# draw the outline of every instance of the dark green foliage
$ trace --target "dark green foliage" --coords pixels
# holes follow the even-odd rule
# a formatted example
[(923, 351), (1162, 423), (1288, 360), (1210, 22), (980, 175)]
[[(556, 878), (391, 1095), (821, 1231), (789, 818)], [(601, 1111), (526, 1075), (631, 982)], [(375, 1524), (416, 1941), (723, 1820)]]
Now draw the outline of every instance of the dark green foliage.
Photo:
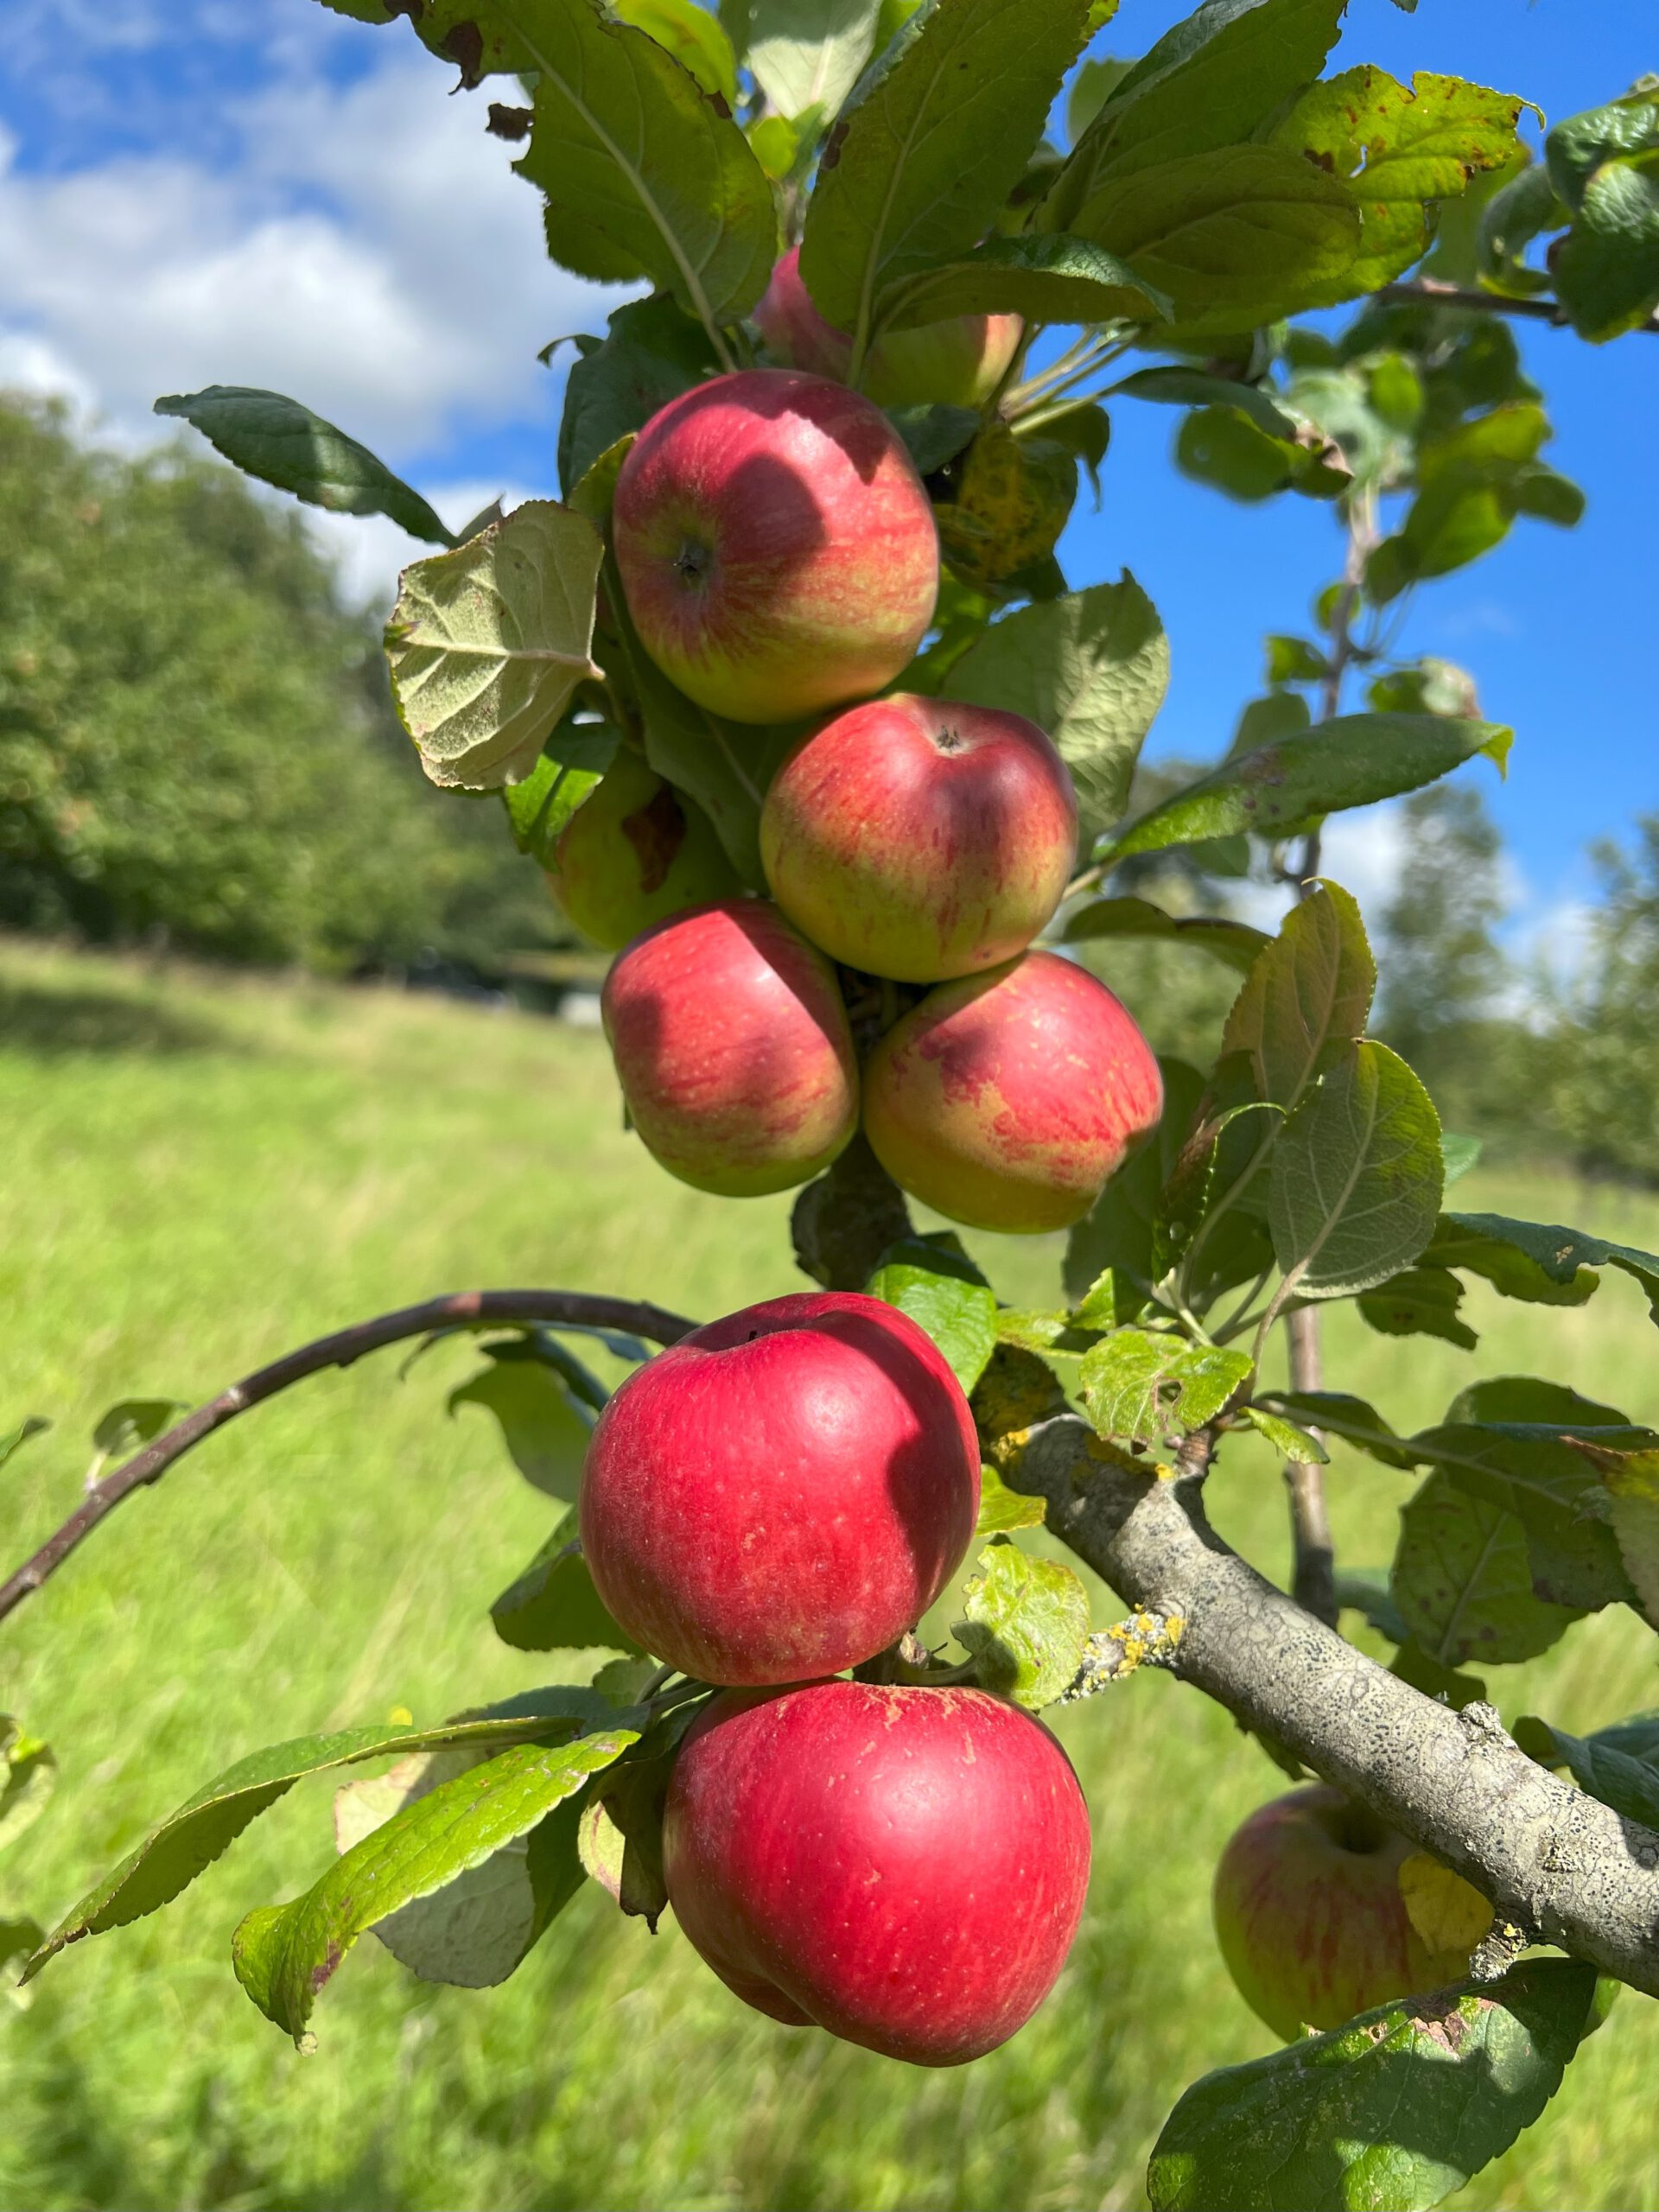
[(405, 963), (427, 946), (478, 959), (555, 933), (539, 875), (515, 861), (497, 804), (445, 805), (423, 785), (411, 750), (390, 718), (382, 660), (371, 626), (340, 610), (330, 573), (298, 518), (275, 512), (224, 467), (175, 453), (135, 460), (79, 448), (53, 410), (14, 405), (0, 410), (0, 924), (75, 932), (99, 941), (160, 940), (223, 957), (342, 969)]

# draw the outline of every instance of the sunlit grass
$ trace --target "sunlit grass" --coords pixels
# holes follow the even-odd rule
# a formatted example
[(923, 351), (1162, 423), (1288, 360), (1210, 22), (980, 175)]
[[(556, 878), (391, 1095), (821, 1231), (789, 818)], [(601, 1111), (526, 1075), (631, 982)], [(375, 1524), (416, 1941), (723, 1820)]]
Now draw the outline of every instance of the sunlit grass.
[[(37, 2207), (1057, 2208), (1139, 2205), (1147, 2152), (1173, 2098), (1196, 2074), (1268, 2047), (1222, 1973), (1208, 1929), (1208, 1872), (1230, 1827), (1281, 1782), (1222, 1712), (1165, 1679), (1142, 1676), (1058, 1719), (1094, 1807), (1097, 1853), (1089, 1916), (1057, 1995), (1010, 2047), (969, 2069), (925, 2075), (763, 2021), (727, 1996), (667, 1923), (654, 1939), (586, 1893), (503, 1991), (477, 1994), (420, 1986), (365, 1942), (318, 2008), (319, 2051), (303, 2059), (251, 2008), (230, 1975), (227, 1937), (242, 1910), (300, 1888), (328, 1856), (327, 1790), (296, 1790), (168, 1912), (71, 1951), (42, 1980), (31, 2012), (0, 2020), (0, 2206)], [(197, 1399), (279, 1350), (348, 1319), (448, 1287), (526, 1282), (632, 1294), (702, 1316), (793, 1286), (784, 1201), (725, 1205), (671, 1183), (625, 1135), (601, 1039), (531, 1019), (383, 994), (173, 974), (1, 947), (0, 1430), (35, 1412), (56, 1423), (1, 1474), (6, 1554), (19, 1556), (73, 1504), (102, 1408), (132, 1392)], [(473, 1355), (453, 1344), (398, 1379), (395, 1354), (311, 1382), (234, 1427), (133, 1503), (0, 1632), (0, 1699), (59, 1745), (65, 1779), (49, 1815), (0, 1862), (0, 1904), (53, 1918), (170, 1805), (234, 1757), (264, 1742), (406, 1706), (422, 1719), (569, 1670), (495, 1642), (486, 1608), (546, 1534), (550, 1507), (513, 1474), (486, 1414), (442, 1408)], [(1408, 1426), (1433, 1418), (1469, 1376), (1535, 1370), (1659, 1420), (1659, 1344), (1634, 1286), (1618, 1277), (1579, 1313), (1471, 1300), (1480, 1352), (1378, 1337), (1342, 1315), (1329, 1332), (1331, 1376)], [(1651, 2084), (1659, 2059), (1659, 2009), (1628, 1993), (1538, 2129), (1453, 2201), (1468, 2207), (1659, 2205)], [(1538, 1709), (1578, 1728), (1659, 1700), (1653, 1637), (1627, 1616), (1599, 1618), (1544, 1660), (1494, 1678), (1505, 1717)], [(1266, 1452), (1236, 1446), (1213, 1479), (1215, 1516), (1270, 1574), (1285, 1570), (1282, 1492)], [(1659, 1243), (1659, 1204), (1477, 1175), (1459, 1198)], [(1409, 1478), (1339, 1455), (1331, 1484), (1344, 1558), (1383, 1563)], [(995, 1251), (999, 1281), (1022, 1303), (1054, 1285), (1058, 1249), (1042, 1242)]]

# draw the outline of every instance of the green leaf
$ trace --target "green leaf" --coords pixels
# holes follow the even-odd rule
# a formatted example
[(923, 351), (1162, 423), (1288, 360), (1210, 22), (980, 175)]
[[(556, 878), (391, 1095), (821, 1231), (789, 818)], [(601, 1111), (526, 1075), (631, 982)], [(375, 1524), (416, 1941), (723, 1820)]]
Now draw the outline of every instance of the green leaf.
[(1414, 1636), (1429, 1656), (1443, 1667), (1458, 1668), (1472, 1660), (1489, 1666), (1534, 1656), (1552, 1646), (1581, 1615), (1578, 1611), (1545, 1602), (1535, 1594), (1526, 1530), (1512, 1513), (1471, 1496), (1442, 1470), (1429, 1476), (1402, 1512), (1402, 1532), (1391, 1575), (1392, 1593)]
[(1160, 1061), (1166, 1105), (1158, 1128), (1108, 1181), (1093, 1210), (1070, 1231), (1064, 1268), (1065, 1290), (1074, 1301), (1085, 1300), (1096, 1325), (1109, 1327), (1133, 1319), (1143, 1308), (1151, 1290), (1154, 1226), (1164, 1186), (1174, 1169), (1205, 1092), (1204, 1078), (1185, 1063), (1167, 1058)]
[(975, 250), (1020, 176), (1084, 33), (1084, 0), (1024, 0), (1013, 10), (1001, 0), (938, 0), (917, 14), (852, 92), (825, 146), (804, 232), (800, 275), (830, 325), (866, 339), (881, 296), (900, 281)]
[(1503, 767), (1512, 739), (1510, 728), (1482, 721), (1431, 715), (1358, 714), (1338, 717), (1224, 762), (1221, 766), (1164, 800), (1116, 837), (1097, 856), (1107, 865), (1135, 853), (1247, 831), (1277, 840), (1287, 836), (1318, 816), (1373, 803), (1429, 784), (1476, 754), (1484, 754)]
[(1045, 1517), (1045, 1503), (1042, 1497), (1023, 1494), (1007, 1486), (995, 1467), (987, 1463), (981, 1471), (981, 1503), (975, 1535), (983, 1536), (1011, 1532), (1027, 1527), (1042, 1526)]
[(1448, 1187), (1471, 1170), (1478, 1163), (1483, 1150), (1483, 1141), (1478, 1138), (1442, 1131), (1442, 1149), (1446, 1181)]
[(1248, 974), (1262, 950), (1270, 942), (1265, 933), (1248, 925), (1221, 917), (1172, 915), (1151, 902), (1137, 896), (1116, 896), (1091, 900), (1071, 912), (1059, 932), (1059, 941), (1069, 944), (1123, 937), (1179, 942), (1209, 953), (1235, 969)]
[(643, 1741), (642, 1751), (668, 1738), (667, 1747), (647, 1756), (624, 1757), (590, 1794), (582, 1810), (577, 1840), (582, 1866), (613, 1897), (625, 1915), (644, 1917), (652, 1932), (669, 1903), (664, 1874), (662, 1838), (664, 1812), (674, 1760), (675, 1741), (661, 1725)]
[[(574, 1818), (568, 1813), (555, 1815), (429, 1895), (414, 1899), (372, 1924), (372, 1932), (405, 1968), (424, 1980), (474, 1988), (497, 1986), (510, 1977), (556, 1912), (579, 1887), (582, 1871), (576, 1854)], [(488, 1753), (450, 1749), (420, 1754), (400, 1762), (384, 1776), (346, 1783), (334, 1795), (335, 1846), (343, 1856), (400, 1812), (483, 1762)]]
[(1183, 474), (1237, 500), (1251, 504), (1292, 488), (1317, 497), (1336, 497), (1349, 487), (1352, 475), (1317, 434), (1286, 440), (1268, 435), (1245, 413), (1230, 407), (1205, 407), (1187, 416), (1178, 434), (1174, 457)]
[(1136, 759), (1168, 685), (1169, 645), (1153, 603), (1127, 569), (1116, 584), (1098, 584), (1077, 593), (1017, 609), (989, 626), (954, 664), (947, 677), (953, 699), (1020, 713), (1049, 733), (1070, 767), (1078, 796), (1082, 849), (1123, 812)]
[(921, 1327), (944, 1354), (964, 1393), (971, 1392), (988, 1361), (997, 1339), (996, 1298), (980, 1268), (969, 1258), (955, 1233), (946, 1232), (936, 1237), (912, 1237), (893, 1244), (884, 1253), (865, 1288), (867, 1294), (896, 1307)]
[(1541, 235), (1567, 228), (1571, 212), (1557, 200), (1547, 167), (1529, 162), (1491, 197), (1481, 213), (1476, 240), (1477, 272), (1484, 286), (1510, 296), (1530, 296), (1549, 290), (1553, 280), (1546, 270), (1532, 267), (1523, 257), (1528, 247)]
[(990, 238), (970, 254), (912, 276), (884, 295), (876, 315), (882, 329), (907, 329), (964, 315), (1019, 315), (1036, 324), (1090, 324), (1120, 321), (1148, 324), (1169, 317), (1170, 302), (1124, 263), (1089, 240), (1054, 232), (1025, 232)]
[(469, 1872), (538, 1823), (639, 1738), (632, 1730), (614, 1729), (556, 1747), (526, 1744), (514, 1747), (414, 1800), (345, 1854), (309, 1891), (286, 1906), (258, 1908), (242, 1921), (232, 1940), (233, 1961), (238, 1978), (260, 2010), (301, 2043), (317, 1998), (365, 1929)]
[(1578, 334), (1599, 344), (1648, 322), (1659, 305), (1659, 148), (1604, 166), (1591, 178), (1576, 218), (1553, 262), (1557, 296)]
[(40, 1817), (51, 1797), (57, 1782), (57, 1760), (48, 1742), (29, 1734), (11, 1714), (0, 1713), (0, 1850), (8, 1847)]
[(1079, 1372), (1079, 1393), (1094, 1427), (1102, 1437), (1160, 1446), (1182, 1432), (1198, 1428), (1214, 1418), (1254, 1371), (1249, 1354), (1190, 1343), (1176, 1335), (1122, 1328), (1084, 1355)]
[(1444, 1185), (1438, 1119), (1427, 1093), (1408, 1064), (1383, 1046), (1370, 1041), (1357, 1045), (1325, 1072), (1294, 1112), (1274, 1144), (1268, 1210), (1274, 1253), (1287, 1285), (1301, 1298), (1339, 1297), (1370, 1288), (1416, 1259), (1433, 1231)]
[(1249, 138), (1285, 99), (1317, 77), (1337, 36), (1343, 0), (1208, 0), (1161, 39), (1111, 86), (1080, 139), (1043, 213), (1055, 228), (1066, 228), (1103, 177), (1121, 176), (1185, 156), (1203, 155)]
[(1359, 254), (1346, 272), (1306, 305), (1329, 305), (1374, 291), (1421, 258), (1428, 248), (1433, 203), (1460, 195), (1474, 175), (1508, 166), (1517, 155), (1516, 127), (1524, 101), (1454, 78), (1419, 72), (1408, 90), (1380, 68), (1364, 64), (1308, 87), (1274, 132), (1272, 143), (1352, 183), (1361, 224)]
[(1062, 1563), (1035, 1558), (1020, 1550), (1007, 1536), (998, 1536), (978, 1554), (977, 1572), (964, 1585), (965, 1618), (953, 1625), (952, 1633), (974, 1658), (982, 1686), (1033, 1712), (1059, 1699), (1078, 1675), (1090, 1625), (1087, 1594), (1077, 1573)]
[(213, 385), (197, 392), (159, 398), (154, 412), (189, 421), (227, 461), (245, 473), (326, 511), (357, 515), (385, 514), (413, 537), (452, 547), (457, 542), (431, 507), (365, 447), (301, 404), (275, 392), (249, 387)]
[(482, 1405), (498, 1418), (511, 1458), (527, 1480), (545, 1494), (570, 1503), (577, 1497), (583, 1462), (594, 1424), (594, 1411), (573, 1392), (567, 1378), (541, 1357), (534, 1345), (516, 1340), (485, 1347), (490, 1363), (450, 1393), (447, 1408), (452, 1416), (461, 1404)]
[(472, 790), (492, 789), (529, 774), (581, 681), (600, 677), (590, 652), (601, 543), (588, 521), (552, 501), (531, 501), (458, 550), (416, 563), (405, 570), (385, 639), (395, 704), (431, 782)]
[(629, 434), (639, 431), (664, 404), (717, 372), (719, 365), (707, 331), (666, 295), (656, 294), (622, 306), (610, 315), (606, 340), (573, 361), (569, 373), (558, 448), (559, 478), (568, 497), (603, 453)]
[(795, 118), (815, 107), (833, 118), (857, 82), (874, 45), (881, 10), (879, 0), (750, 0), (747, 61), (767, 100), (784, 118)]
[(491, 1620), (500, 1640), (516, 1649), (530, 1650), (601, 1648), (632, 1653), (641, 1649), (614, 1620), (599, 1596), (582, 1553), (577, 1512), (574, 1507), (558, 1522), (524, 1573), (491, 1605)]
[(127, 1399), (117, 1402), (100, 1417), (93, 1430), (94, 1450), (103, 1458), (125, 1457), (163, 1432), (175, 1414), (183, 1409), (184, 1402), (169, 1399)]
[(1444, 1267), (1423, 1264), (1396, 1274), (1358, 1297), (1358, 1311), (1368, 1324), (1380, 1333), (1389, 1336), (1430, 1335), (1472, 1351), (1479, 1341), (1476, 1332), (1458, 1315), (1465, 1288), (1455, 1274)]
[[(1584, 1453), (1548, 1424), (1489, 1427), (1451, 1422), (1412, 1439), (1413, 1450), (1447, 1471), (1459, 1490), (1511, 1514), (1524, 1531), (1533, 1592), (1542, 1600), (1578, 1611), (1595, 1611), (1612, 1603), (1634, 1602), (1635, 1594), (1621, 1559), (1610, 1506)], [(1592, 1448), (1605, 1433), (1591, 1430), (1581, 1441)]]
[(1581, 1430), (1562, 1440), (1595, 1469), (1606, 1491), (1611, 1522), (1625, 1571), (1649, 1623), (1659, 1626), (1659, 1437), (1649, 1431)]
[(1300, 426), (1260, 387), (1209, 372), (1174, 365), (1160, 365), (1132, 372), (1111, 388), (1113, 395), (1191, 407), (1221, 407), (1241, 414), (1271, 439), (1294, 444)]
[(1389, 1573), (1383, 1569), (1338, 1569), (1334, 1575), (1333, 1591), (1338, 1608), (1359, 1611), (1374, 1629), (1392, 1642), (1403, 1644), (1410, 1632), (1389, 1592)]
[(1306, 1430), (1280, 1416), (1252, 1403), (1241, 1408), (1244, 1420), (1287, 1459), (1296, 1464), (1328, 1464), (1329, 1455), (1317, 1438)]
[(1323, 882), (1287, 912), (1277, 937), (1264, 943), (1227, 1018), (1223, 1034), (1223, 1053), (1243, 1053), (1249, 1059), (1256, 1096), (1293, 1111), (1317, 1077), (1339, 1063), (1350, 1045), (1363, 1037), (1376, 986), (1376, 970), (1359, 908), (1351, 893), (1337, 884)]
[[(546, 196), (547, 244), (554, 259), (582, 276), (608, 281), (646, 276), (707, 327), (731, 322), (753, 307), (768, 281), (779, 242), (772, 187), (730, 111), (705, 96), (695, 76), (645, 33), (610, 18), (596, 0), (520, 0), (510, 12), (498, 8), (485, 14), (486, 65), (535, 72), (534, 119), (529, 148), (515, 167)], [(429, 40), (435, 19), (467, 15), (468, 0), (429, 0), (418, 27)], [(497, 40), (490, 27), (509, 22), (511, 35)]]
[(1483, 1277), (1505, 1296), (1529, 1302), (1562, 1306), (1581, 1306), (1593, 1294), (1601, 1280), (1592, 1268), (1579, 1265), (1563, 1282), (1552, 1274), (1539, 1261), (1516, 1245), (1472, 1225), (1474, 1217), (1446, 1214), (1441, 1216), (1433, 1239), (1422, 1255), (1425, 1264), (1452, 1268)]
[(1532, 1719), (1517, 1725), (1517, 1740), (1523, 1740), (1523, 1731), (1542, 1730), (1548, 1743), (1534, 1751), (1529, 1737), (1524, 1745), (1535, 1758), (1542, 1751), (1549, 1764), (1565, 1764), (1580, 1787), (1626, 1819), (1659, 1827), (1659, 1716), (1649, 1713), (1636, 1716), (1581, 1738)]
[(39, 1923), (28, 1916), (0, 1916), (0, 1998), (17, 2010), (25, 2010), (32, 2000), (32, 1993), (18, 1986), (24, 1965), (43, 1940), (44, 1933)]
[(739, 98), (735, 61), (730, 41), (717, 17), (694, 0), (609, 0), (613, 15), (642, 31), (668, 50), (695, 79), (705, 95), (718, 95), (729, 111), (735, 107)]
[[(1505, 1294), (1562, 1304), (1582, 1304), (1597, 1286), (1595, 1277), (1586, 1285), (1586, 1273), (1611, 1264), (1635, 1279), (1646, 1294), (1656, 1319), (1659, 1320), (1659, 1255), (1632, 1246), (1610, 1243), (1561, 1225), (1531, 1223), (1490, 1214), (1448, 1214), (1437, 1234), (1437, 1247), (1449, 1230), (1466, 1257), (1446, 1257), (1446, 1264), (1467, 1268), (1488, 1276)], [(1548, 1299), (1540, 1285), (1540, 1278), (1567, 1294)], [(1518, 1255), (1531, 1268), (1517, 1266), (1501, 1256), (1505, 1249)]]
[(573, 1733), (582, 1725), (598, 1726), (616, 1717), (607, 1700), (585, 1689), (557, 1685), (508, 1701), (485, 1716), (461, 1717), (429, 1728), (391, 1725), (300, 1738), (257, 1752), (232, 1765), (157, 1826), (67, 1916), (29, 1963), (30, 1978), (67, 1944), (141, 1918), (171, 1901), (217, 1859), (254, 1819), (306, 1776), (361, 1761), (453, 1745), (500, 1746)]
[(902, 439), (920, 476), (932, 476), (968, 447), (981, 425), (977, 410), (940, 403), (912, 404), (885, 410)]
[(575, 810), (597, 785), (616, 753), (620, 734), (608, 722), (565, 722), (554, 732), (528, 777), (502, 791), (511, 829), (517, 848), (546, 868), (553, 866), (557, 839)]
[(1408, 1472), (1420, 1464), (1413, 1448), (1368, 1402), (1347, 1393), (1321, 1392), (1274, 1392), (1263, 1395), (1266, 1402), (1277, 1410), (1322, 1431), (1338, 1435), (1384, 1464)]
[(10, 1432), (0, 1434), (0, 1468), (3, 1468), (17, 1451), (36, 1436), (48, 1431), (51, 1426), (50, 1421), (36, 1416), (29, 1416)]
[(1154, 2212), (1414, 2212), (1436, 2205), (1511, 2144), (1542, 2112), (1580, 2044), (1596, 1987), (1594, 1967), (1563, 1959), (1527, 1960), (1498, 1980), (1389, 2002), (1328, 2033), (1306, 2037), (1265, 2057), (1209, 2075), (1185, 2092), (1152, 2152), (1147, 2185)]
[(1569, 213), (1580, 213), (1595, 178), (1604, 166), (1659, 147), (1659, 92), (1649, 79), (1614, 101), (1567, 117), (1550, 129), (1545, 139), (1545, 168), (1554, 190)]
[(1352, 264), (1359, 243), (1359, 218), (1349, 187), (1295, 155), (1268, 145), (1239, 145), (1109, 176), (1095, 189), (1066, 228), (1119, 256), (1172, 301), (1184, 334), (1228, 334), (1268, 322), (1309, 304)]

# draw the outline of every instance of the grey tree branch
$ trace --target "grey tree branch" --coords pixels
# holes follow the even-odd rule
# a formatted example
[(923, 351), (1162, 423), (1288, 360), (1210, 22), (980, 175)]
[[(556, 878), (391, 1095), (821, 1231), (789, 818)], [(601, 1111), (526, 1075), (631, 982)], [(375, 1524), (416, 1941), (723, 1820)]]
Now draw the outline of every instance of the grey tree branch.
[(648, 1304), (562, 1291), (525, 1289), (467, 1292), (441, 1296), (348, 1326), (291, 1351), (220, 1392), (93, 1485), (76, 1510), (44, 1544), (0, 1586), (0, 1621), (45, 1582), (98, 1524), (137, 1489), (156, 1483), (171, 1465), (227, 1422), (302, 1379), (325, 1370), (348, 1366), (367, 1353), (447, 1325), (526, 1322), (586, 1325), (626, 1332), (663, 1344), (676, 1342), (697, 1325)]
[[(1427, 278), (1384, 284), (1373, 296), (1387, 304), (1427, 304), (1541, 321), (1557, 327), (1568, 327), (1568, 319), (1558, 302), (1552, 298), (1515, 298)], [(1658, 314), (1636, 327), (1643, 333), (1659, 334)]]
[(1128, 1603), (1180, 1625), (1169, 1667), (1364, 1804), (1475, 1885), (1507, 1919), (1647, 1992), (1659, 1996), (1659, 1836), (1567, 1783), (1519, 1751), (1489, 1707), (1473, 1705), (1459, 1713), (1412, 1688), (1351, 1646), (1262, 1577), (1214, 1534), (1203, 1510), (1200, 1478), (1211, 1450), (1205, 1434), (1188, 1440), (1183, 1473), (1160, 1481), (1104, 1459), (1080, 1418), (1061, 1414), (1004, 1441), (998, 1461), (1012, 1486), (1045, 1497), (1049, 1525)]

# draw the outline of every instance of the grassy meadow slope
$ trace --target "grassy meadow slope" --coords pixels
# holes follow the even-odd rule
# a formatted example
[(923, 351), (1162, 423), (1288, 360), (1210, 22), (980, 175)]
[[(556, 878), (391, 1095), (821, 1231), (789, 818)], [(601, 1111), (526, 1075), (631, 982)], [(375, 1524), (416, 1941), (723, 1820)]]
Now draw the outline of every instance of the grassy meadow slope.
[[(1054, 2208), (1138, 2206), (1147, 2151), (1173, 2097), (1196, 2074), (1268, 2046), (1223, 1974), (1207, 1927), (1207, 1875), (1230, 1827), (1281, 1780), (1221, 1712), (1163, 1678), (1140, 1677), (1058, 1719), (1094, 1808), (1097, 1857), (1088, 1919), (1057, 1995), (1014, 2044), (966, 2070), (916, 2073), (747, 2013), (701, 1967), (668, 1920), (654, 1940), (590, 1889), (499, 1993), (423, 1986), (365, 1941), (318, 2010), (319, 2050), (303, 2059), (250, 2006), (229, 1973), (228, 1934), (246, 1907), (292, 1893), (329, 1853), (327, 1790), (296, 1790), (169, 1912), (71, 1952), (42, 1980), (32, 2011), (0, 2018), (0, 2206), (39, 2208), (313, 2207)], [(531, 1019), (385, 994), (145, 969), (0, 944), (0, 1430), (34, 1413), (55, 1423), (0, 1474), (6, 1567), (69, 1510), (99, 1411), (124, 1394), (200, 1397), (276, 1351), (340, 1323), (444, 1288), (528, 1282), (635, 1294), (703, 1316), (793, 1286), (784, 1200), (727, 1205), (672, 1184), (625, 1135), (601, 1039)], [(54, 1917), (159, 1815), (239, 1753), (283, 1737), (408, 1707), (421, 1719), (552, 1676), (559, 1663), (499, 1646), (486, 1610), (546, 1533), (550, 1506), (516, 1476), (485, 1413), (442, 1408), (474, 1355), (442, 1346), (400, 1382), (394, 1355), (311, 1382), (237, 1426), (134, 1502), (0, 1633), (0, 1703), (54, 1739), (64, 1769), (55, 1805), (0, 1865), (0, 1904)], [(1532, 1368), (1659, 1421), (1659, 1344), (1634, 1286), (1617, 1276), (1586, 1311), (1506, 1307), (1477, 1293), (1480, 1352), (1377, 1337), (1345, 1314), (1331, 1327), (1331, 1376), (1408, 1425), (1434, 1417), (1467, 1376)], [(1453, 2202), (1463, 2207), (1659, 2207), (1659, 2149), (1651, 2120), (1659, 2007), (1630, 1994), (1576, 2064), (1549, 2120)], [(1507, 1718), (1538, 1709), (1577, 1729), (1658, 1701), (1653, 1638), (1627, 1617), (1603, 1617), (1494, 1688)], [(1477, 1174), (1459, 1198), (1659, 1243), (1659, 1203)], [(1282, 1492), (1273, 1461), (1252, 1445), (1231, 1448), (1213, 1484), (1215, 1517), (1271, 1573), (1284, 1571)], [(1385, 1561), (1407, 1478), (1341, 1458), (1331, 1481), (1342, 1554), (1353, 1565)], [(1039, 1297), (1055, 1282), (1058, 1249), (1046, 1240), (995, 1253), (1005, 1295)]]

